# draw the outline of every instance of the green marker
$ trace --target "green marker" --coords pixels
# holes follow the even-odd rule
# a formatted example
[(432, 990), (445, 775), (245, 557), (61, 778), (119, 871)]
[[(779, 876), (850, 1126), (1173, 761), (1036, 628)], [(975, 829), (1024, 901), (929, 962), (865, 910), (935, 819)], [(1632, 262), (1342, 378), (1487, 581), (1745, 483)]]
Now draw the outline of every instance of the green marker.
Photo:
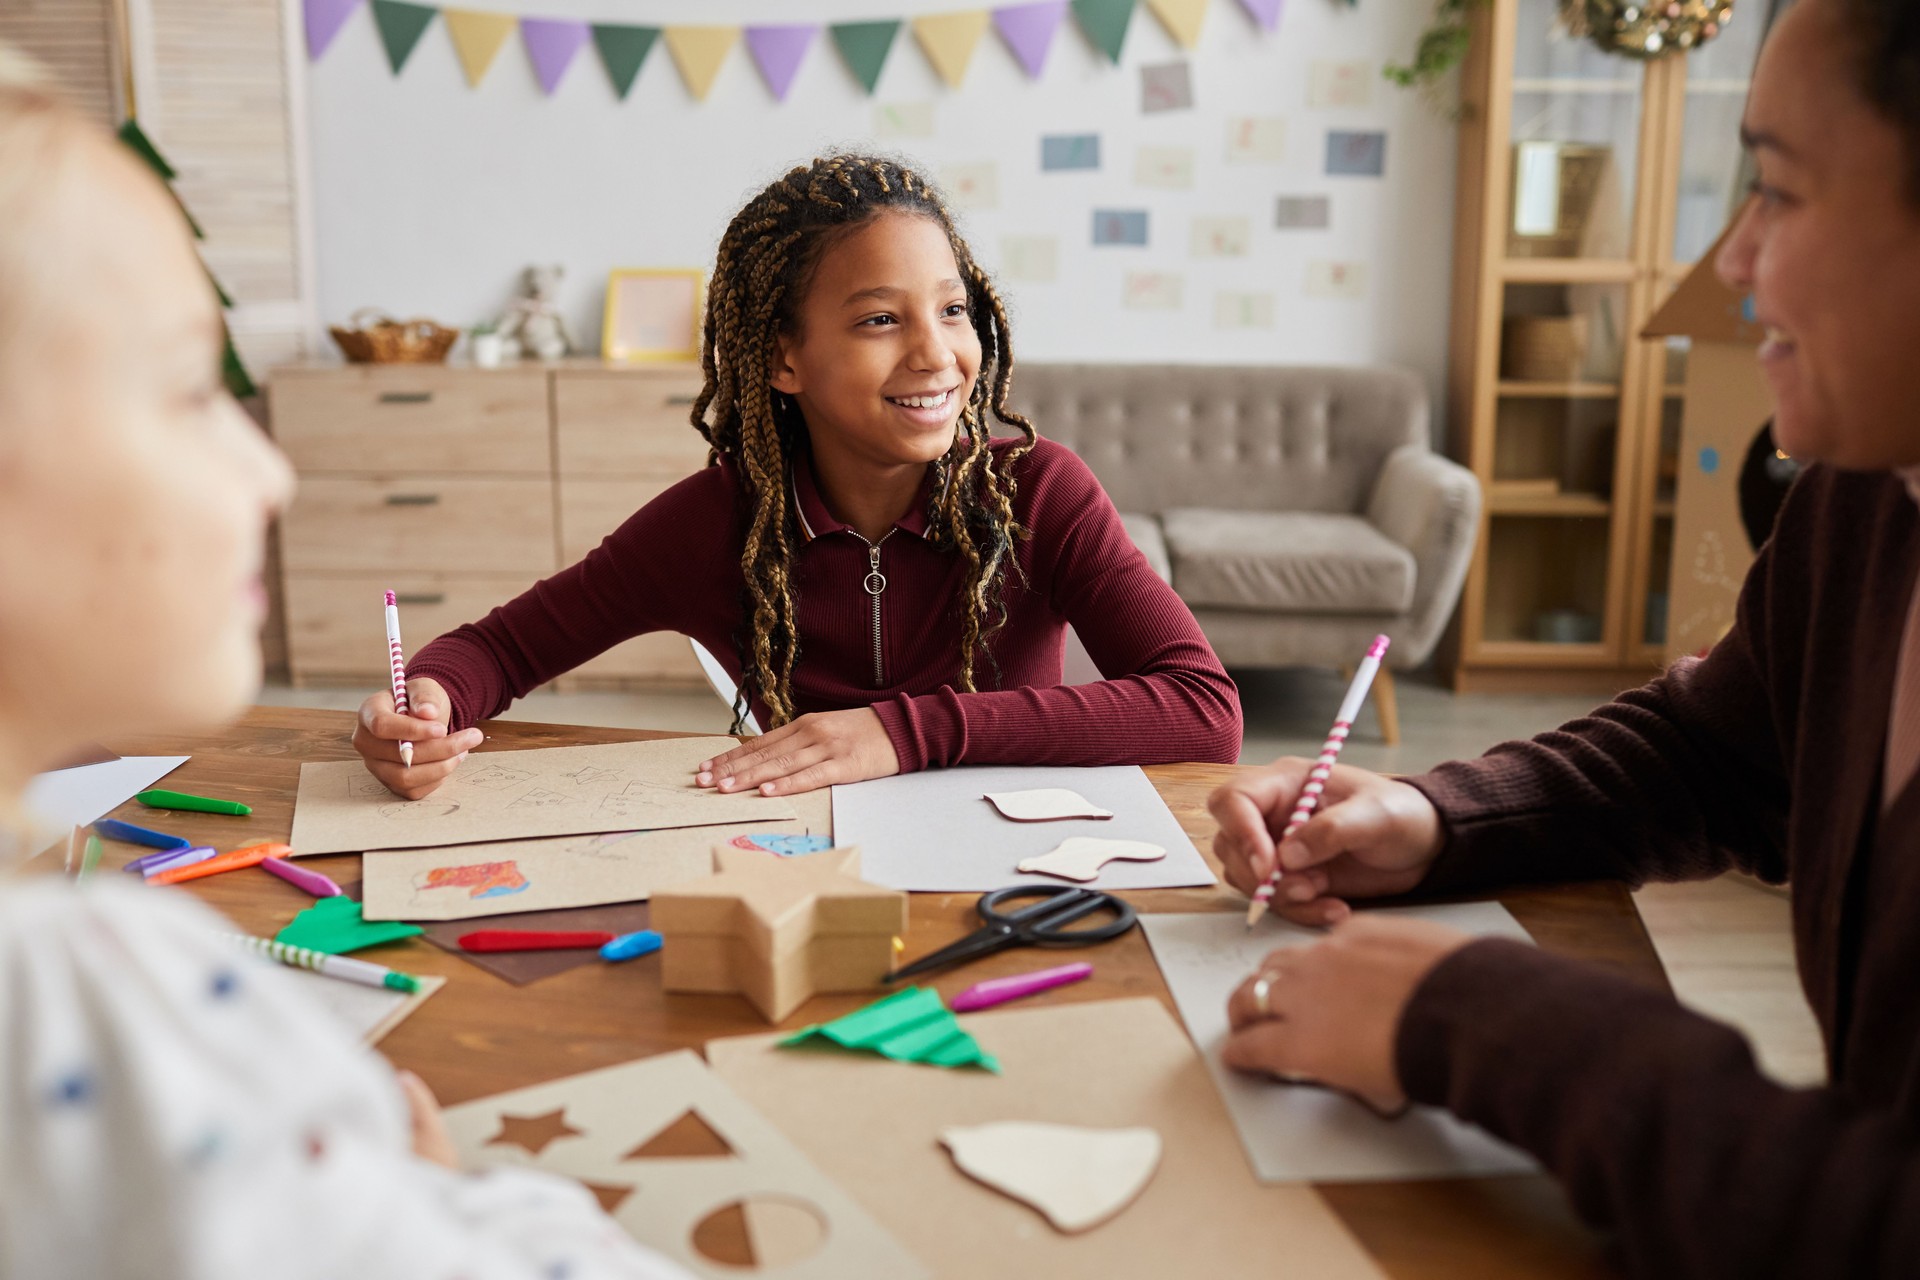
[(196, 796), (163, 789), (153, 789), (140, 792), (133, 798), (146, 807), (163, 810), (201, 812), (237, 816), (249, 816), (252, 812), (250, 806), (240, 802)]

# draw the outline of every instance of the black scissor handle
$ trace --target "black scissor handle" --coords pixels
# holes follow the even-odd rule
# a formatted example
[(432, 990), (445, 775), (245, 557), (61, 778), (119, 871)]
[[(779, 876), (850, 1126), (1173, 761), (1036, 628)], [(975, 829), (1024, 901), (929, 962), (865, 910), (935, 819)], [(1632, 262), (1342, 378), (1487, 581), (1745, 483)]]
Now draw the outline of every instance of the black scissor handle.
[[(1088, 945), (1116, 938), (1133, 927), (1137, 920), (1134, 908), (1123, 900), (1102, 891), (1068, 886), (1014, 885), (983, 895), (977, 906), (978, 914), (989, 927), (1010, 932), (1035, 945), (1068, 946)], [(1115, 917), (1101, 926), (1068, 930), (1067, 925), (1099, 910), (1110, 910)], [(1031, 905), (1010, 912), (1002, 909), (1009, 903), (1029, 898), (1038, 900)]]

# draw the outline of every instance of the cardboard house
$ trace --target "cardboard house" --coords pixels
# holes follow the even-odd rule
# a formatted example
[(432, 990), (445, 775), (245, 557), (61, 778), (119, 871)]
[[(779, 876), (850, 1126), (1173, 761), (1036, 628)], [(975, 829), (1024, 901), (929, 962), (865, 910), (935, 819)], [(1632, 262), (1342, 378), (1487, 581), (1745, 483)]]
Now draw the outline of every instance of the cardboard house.
[(1691, 340), (1684, 383), (1669, 592), (1666, 660), (1699, 653), (1713, 645), (1733, 623), (1738, 592), (1754, 556), (1741, 516), (1739, 493), (1740, 468), (1756, 435), (1772, 416), (1773, 404), (1756, 357), (1763, 329), (1749, 317), (1746, 296), (1720, 282), (1713, 265), (1728, 233), (1724, 233), (1641, 331), (1646, 338), (1684, 337)]

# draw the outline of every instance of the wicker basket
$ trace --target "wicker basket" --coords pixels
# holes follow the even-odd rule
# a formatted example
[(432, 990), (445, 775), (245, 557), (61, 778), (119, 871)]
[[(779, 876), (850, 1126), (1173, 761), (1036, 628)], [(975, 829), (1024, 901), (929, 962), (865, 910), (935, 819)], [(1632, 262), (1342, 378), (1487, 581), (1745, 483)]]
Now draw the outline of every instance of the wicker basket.
[(1580, 379), (1588, 348), (1589, 321), (1587, 316), (1516, 316), (1503, 321), (1501, 349), (1501, 377), (1515, 381), (1542, 382), (1576, 381)]
[(363, 308), (352, 315), (349, 327), (331, 326), (329, 332), (351, 363), (442, 363), (461, 334), (424, 318), (398, 322), (374, 308)]

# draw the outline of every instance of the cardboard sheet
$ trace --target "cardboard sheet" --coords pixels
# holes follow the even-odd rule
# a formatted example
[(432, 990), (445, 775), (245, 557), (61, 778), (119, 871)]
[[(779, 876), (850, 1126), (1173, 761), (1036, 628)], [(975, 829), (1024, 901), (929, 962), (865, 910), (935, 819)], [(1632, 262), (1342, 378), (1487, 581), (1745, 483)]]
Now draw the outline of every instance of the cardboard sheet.
[(699, 879), (712, 873), (712, 847), (758, 836), (831, 835), (831, 797), (825, 789), (790, 798), (796, 817), (748, 823), (469, 844), (443, 848), (372, 851), (362, 859), (367, 920), (441, 921), (647, 900), (655, 890)]
[(600, 745), (489, 752), (473, 755), (444, 785), (422, 801), (410, 802), (395, 797), (357, 761), (309, 762), (302, 766), (291, 839), (296, 856), (384, 849), (437, 847), (514, 839), (792, 819), (795, 811), (787, 801), (753, 795), (729, 795), (694, 785), (694, 765), (737, 745), (732, 738), (700, 737)]
[[(1142, 914), (1141, 922), (1195, 1044), (1200, 1048), (1257, 1176), (1265, 1182), (1356, 1181), (1475, 1176), (1534, 1171), (1532, 1158), (1437, 1109), (1419, 1108), (1390, 1121), (1343, 1095), (1319, 1087), (1290, 1085), (1238, 1073), (1225, 1066), (1219, 1055), (1228, 1033), (1226, 1002), (1233, 989), (1276, 948), (1314, 943), (1326, 935), (1269, 916), (1249, 932), (1240, 913)], [(1379, 914), (1432, 921), (1477, 934), (1529, 940), (1517, 921), (1495, 902), (1380, 910)]]
[[(1324, 1202), (1308, 1187), (1261, 1187), (1237, 1157), (1230, 1124), (1189, 1041), (1157, 999), (1134, 999), (963, 1016), (962, 1023), (1001, 1062), (1002, 1074), (933, 1071), (871, 1057), (776, 1048), (780, 1035), (719, 1039), (706, 1046), (713, 1069), (944, 1277), (1023, 1276), (1097, 1277), (1150, 1276), (1267, 1280), (1279, 1275), (1352, 1280), (1381, 1274)], [(1102, 1128), (1149, 1127), (1160, 1133), (1165, 1145), (1159, 1170), (1134, 1203), (1110, 1221), (1072, 1237), (1060, 1235), (1030, 1209), (971, 1179), (956, 1167), (937, 1136), (945, 1129), (1008, 1120), (1028, 1120)]]
[[(835, 841), (862, 847), (864, 879), (889, 887), (922, 892), (983, 892), (1016, 883), (1059, 884), (1056, 878), (1017, 872), (1018, 862), (1045, 854), (1073, 836), (1144, 841), (1167, 849), (1166, 858), (1151, 862), (1109, 862), (1090, 884), (1101, 890), (1118, 890), (1211, 885), (1216, 882), (1206, 863), (1142, 770), (1133, 765), (1093, 768), (1038, 768), (996, 767), (931, 770), (832, 788)], [(1112, 818), (1021, 823), (1005, 820), (983, 796), (989, 792), (1010, 792), (1043, 788), (1066, 788), (1116, 815)]]

